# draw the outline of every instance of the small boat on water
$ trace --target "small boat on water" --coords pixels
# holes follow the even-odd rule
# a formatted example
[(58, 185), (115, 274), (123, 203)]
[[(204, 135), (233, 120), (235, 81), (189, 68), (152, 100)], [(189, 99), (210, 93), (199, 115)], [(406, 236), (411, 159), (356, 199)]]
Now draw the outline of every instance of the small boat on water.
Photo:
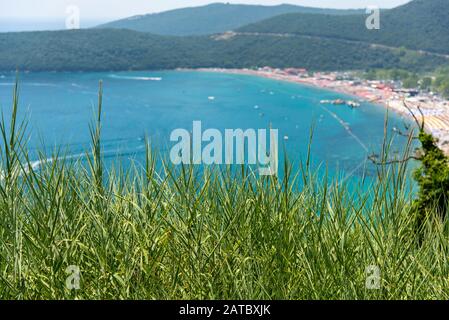
[(356, 108), (360, 107), (361, 104), (355, 101), (349, 100), (351, 101), (347, 101), (347, 105), (352, 108)]
[(341, 105), (347, 103), (344, 100), (340, 99), (336, 99), (334, 100), (321, 100), (320, 103), (322, 104), (326, 104)]
[(360, 103), (357, 102), (352, 100), (348, 100), (348, 101), (341, 99), (336, 99), (334, 100), (321, 100), (320, 103), (323, 104), (343, 105), (346, 105), (352, 108), (355, 108), (360, 107)]
[(337, 105), (343, 105), (347, 103), (343, 100), (341, 99), (337, 99), (333, 101), (332, 100), (332, 104)]
[(215, 98), (214, 96), (210, 96), (209, 95), (208, 100), (212, 101), (216, 99)]

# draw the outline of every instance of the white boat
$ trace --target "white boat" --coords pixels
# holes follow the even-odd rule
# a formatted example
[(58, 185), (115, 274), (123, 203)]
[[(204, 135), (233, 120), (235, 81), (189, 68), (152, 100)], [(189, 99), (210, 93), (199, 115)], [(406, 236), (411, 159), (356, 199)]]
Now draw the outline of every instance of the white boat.
[(361, 104), (357, 102), (353, 101), (349, 101), (348, 100), (347, 105), (352, 108), (356, 108), (360, 107)]

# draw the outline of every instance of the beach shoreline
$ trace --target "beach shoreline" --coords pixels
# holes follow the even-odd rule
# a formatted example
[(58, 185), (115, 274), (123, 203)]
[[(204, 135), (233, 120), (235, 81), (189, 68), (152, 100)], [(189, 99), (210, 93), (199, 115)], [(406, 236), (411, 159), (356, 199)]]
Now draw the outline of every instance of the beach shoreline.
[(273, 80), (289, 82), (327, 90), (347, 95), (353, 97), (361, 102), (367, 102), (385, 107), (406, 118), (413, 119), (413, 117), (408, 109), (404, 105), (405, 101), (413, 113), (419, 119), (421, 119), (421, 115), (418, 109), (419, 106), (424, 115), (426, 131), (432, 134), (438, 141), (438, 145), (445, 154), (449, 156), (449, 101), (433, 95), (427, 95), (417, 92), (411, 95), (411, 91), (385, 84), (383, 81), (373, 81), (348, 78), (346, 72), (329, 72), (323, 73), (315, 72), (312, 76), (304, 69), (278, 69), (267, 67), (256, 69), (236, 69), (214, 68), (180, 69), (179, 70), (203, 72), (210, 72), (254, 76), (266, 78)]

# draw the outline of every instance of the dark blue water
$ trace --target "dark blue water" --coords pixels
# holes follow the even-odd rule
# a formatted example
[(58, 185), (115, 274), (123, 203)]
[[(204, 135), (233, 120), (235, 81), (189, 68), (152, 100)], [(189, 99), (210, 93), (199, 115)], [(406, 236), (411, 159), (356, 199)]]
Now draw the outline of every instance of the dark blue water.
[[(160, 152), (168, 156), (169, 148), (174, 144), (169, 141), (171, 131), (178, 128), (192, 129), (192, 121), (201, 119), (203, 128), (232, 129), (266, 129), (270, 127), (278, 129), (281, 148), (285, 147), (289, 159), (296, 165), (306, 157), (311, 126), (315, 128), (311, 150), (314, 168), (327, 166), (331, 176), (338, 175), (356, 181), (363, 175), (373, 175), (374, 169), (366, 159), (368, 153), (379, 152), (384, 135), (385, 108), (364, 102), (358, 110), (343, 106), (321, 105), (320, 99), (350, 98), (340, 94), (295, 84), (248, 76), (211, 73), (166, 71), (162, 72), (82, 73), (41, 73), (20, 75), (20, 115), (29, 118), (30, 148), (34, 150), (44, 147), (49, 151), (62, 145), (74, 158), (88, 149), (90, 139), (88, 125), (93, 119), (97, 98), (98, 82), (101, 78), (104, 83), (103, 123), (102, 132), (105, 159), (120, 158), (126, 163), (131, 159), (142, 161), (144, 153), (144, 136), (148, 136)], [(7, 117), (10, 113), (14, 74), (0, 74), (0, 107)], [(404, 119), (390, 113), (390, 129), (394, 126), (402, 126)], [(401, 150), (405, 143), (405, 138), (396, 137), (394, 145), (395, 150)], [(285, 154), (281, 153), (280, 164)]]

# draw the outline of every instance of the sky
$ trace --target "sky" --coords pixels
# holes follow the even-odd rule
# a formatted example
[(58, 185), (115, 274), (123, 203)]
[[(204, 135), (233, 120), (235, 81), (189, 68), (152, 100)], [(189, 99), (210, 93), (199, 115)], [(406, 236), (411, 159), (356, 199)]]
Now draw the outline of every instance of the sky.
[(341, 9), (348, 8), (366, 8), (370, 6), (377, 6), (383, 8), (391, 8), (408, 2), (411, 0), (10, 0), (0, 0), (0, 32), (56, 30), (65, 29), (67, 19), (73, 11), (73, 5), (79, 12), (79, 28), (89, 28), (111, 21), (136, 15), (160, 12), (178, 8), (200, 6), (215, 2), (222, 2), (269, 5), (275, 5), (285, 3), (313, 7), (337, 8)]
[[(203, 5), (214, 2), (221, 2), (217, 0), (125, 0), (16, 0), (8, 1), (4, 0), (0, 0), (0, 21), (11, 20), (52, 20), (65, 19), (67, 6), (76, 5), (80, 10), (81, 17), (87, 20), (107, 21), (115, 19), (127, 17), (139, 14), (159, 12), (177, 8)], [(282, 1), (270, 0), (245, 0), (235, 1), (229, 0), (230, 3), (239, 3), (273, 5), (287, 3), (306, 6), (334, 8), (365, 8), (369, 6), (377, 6), (385, 8), (391, 8), (408, 2), (410, 0), (286, 0)]]

